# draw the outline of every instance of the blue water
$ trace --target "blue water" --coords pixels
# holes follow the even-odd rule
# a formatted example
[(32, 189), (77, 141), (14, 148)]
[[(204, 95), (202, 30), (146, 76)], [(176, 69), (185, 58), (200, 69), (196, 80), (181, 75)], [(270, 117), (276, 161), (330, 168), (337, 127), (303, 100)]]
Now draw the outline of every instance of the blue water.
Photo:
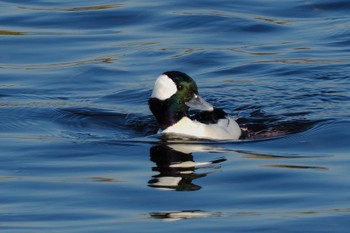
[[(347, 0), (297, 1), (180, 1), (87, 1), (12, 0), (0, 2), (0, 232), (7, 232), (293, 232), (349, 232), (350, 212), (350, 120), (350, 4)], [(156, 135), (157, 124), (146, 105), (156, 77), (166, 70), (179, 70), (187, 73), (197, 81), (200, 93), (207, 101), (237, 117), (239, 124), (247, 130), (243, 138), (237, 142), (193, 141), (177, 138), (163, 138)]]

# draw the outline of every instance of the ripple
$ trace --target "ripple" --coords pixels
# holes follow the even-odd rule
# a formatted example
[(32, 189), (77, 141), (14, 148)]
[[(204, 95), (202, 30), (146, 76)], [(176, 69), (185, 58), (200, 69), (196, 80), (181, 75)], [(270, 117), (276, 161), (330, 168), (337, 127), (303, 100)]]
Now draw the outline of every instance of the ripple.
[(0, 36), (3, 35), (12, 35), (10, 36), (17, 35), (15, 36), (25, 35), (25, 33), (17, 31), (4, 30), (0, 30)]
[[(217, 2), (210, 0), (200, 1), (105, 1), (97, 3), (91, 0), (81, 1), (14, 1), (6, 0), (1, 2), (0, 29), (0, 137), (1, 229), (9, 231), (44, 231), (107, 232), (117, 229), (124, 232), (137, 232), (147, 228), (151, 231), (234, 232), (284, 231), (288, 229), (301, 232), (348, 232), (350, 186), (348, 177), (350, 125), (349, 120), (349, 3), (343, 0), (303, 1), (264, 1), (264, 5), (258, 0)], [(164, 71), (176, 69), (186, 72), (196, 80), (201, 94), (209, 102), (235, 116), (246, 131), (244, 137), (237, 141), (215, 141), (184, 138), (178, 135), (164, 136), (157, 134), (158, 125), (148, 108), (147, 102), (156, 77)]]
[(8, 3), (10, 6), (15, 7), (18, 9), (24, 10), (41, 11), (74, 11), (92, 11), (105, 10), (110, 9), (119, 8), (123, 6), (123, 4), (115, 4), (95, 5), (85, 6), (65, 7), (50, 7), (30, 6), (26, 5), (20, 4), (22, 5), (12, 4)]
[(157, 128), (152, 126), (156, 126), (154, 119), (147, 117), (142, 117), (136, 114), (129, 114), (114, 112), (109, 110), (89, 108), (67, 108), (59, 110), (61, 113), (55, 117), (55, 122), (64, 128), (64, 134), (66, 134), (77, 139), (81, 138), (85, 140), (92, 139), (107, 139), (109, 138), (114, 140), (119, 139), (124, 139), (138, 137), (152, 134), (156, 132)]

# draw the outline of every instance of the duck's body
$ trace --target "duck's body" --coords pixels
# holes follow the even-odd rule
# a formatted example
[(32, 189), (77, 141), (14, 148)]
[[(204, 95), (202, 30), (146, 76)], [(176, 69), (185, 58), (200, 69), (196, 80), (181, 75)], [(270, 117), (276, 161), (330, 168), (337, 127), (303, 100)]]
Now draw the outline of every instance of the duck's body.
[(211, 139), (228, 140), (233, 139), (237, 139), (240, 137), (241, 133), (240, 127), (238, 125), (235, 120), (231, 118), (221, 119), (215, 124), (205, 124), (191, 119), (187, 117), (183, 117), (180, 121), (173, 125), (162, 131), (164, 133), (173, 133), (200, 138)]
[[(239, 138), (241, 134), (241, 130), (239, 126), (233, 118), (228, 116), (222, 109), (215, 108), (205, 101), (199, 96), (196, 84), (192, 78), (182, 72), (174, 71), (162, 73), (156, 81), (149, 103), (150, 109), (157, 120), (163, 133), (167, 134), (168, 133), (184, 135), (199, 138), (221, 140), (235, 140)], [(187, 112), (191, 109), (201, 110), (202, 111), (190, 116), (189, 112)]]

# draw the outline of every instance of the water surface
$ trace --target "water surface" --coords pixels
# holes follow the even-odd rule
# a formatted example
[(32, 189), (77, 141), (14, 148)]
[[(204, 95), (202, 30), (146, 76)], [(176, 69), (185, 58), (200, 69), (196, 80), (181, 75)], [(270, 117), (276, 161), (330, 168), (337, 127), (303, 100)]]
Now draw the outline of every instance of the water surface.
[[(349, 3), (345, 1), (264, 1), (239, 1), (220, 3), (213, 1), (190, 2), (186, 1), (99, 1), (20, 1), (0, 1), (0, 224), (1, 232), (165, 232), (178, 232), (183, 230), (196, 232), (348, 232), (350, 216), (350, 187), (349, 176), (350, 96), (349, 92), (350, 36)], [(196, 79), (201, 94), (207, 101), (237, 117), (239, 124), (247, 130), (243, 138), (236, 142), (170, 139), (155, 136), (158, 127), (146, 104), (156, 77), (166, 70), (181, 70)]]

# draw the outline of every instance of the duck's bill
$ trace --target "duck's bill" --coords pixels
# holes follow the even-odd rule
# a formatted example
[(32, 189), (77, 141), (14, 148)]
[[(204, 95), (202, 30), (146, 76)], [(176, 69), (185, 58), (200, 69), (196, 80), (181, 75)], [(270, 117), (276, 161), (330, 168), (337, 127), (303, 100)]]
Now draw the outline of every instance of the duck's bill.
[(214, 108), (213, 107), (210, 103), (206, 102), (203, 98), (198, 95), (195, 94), (193, 98), (190, 101), (186, 102), (186, 105), (191, 108), (190, 109), (194, 110), (209, 111), (213, 111)]

